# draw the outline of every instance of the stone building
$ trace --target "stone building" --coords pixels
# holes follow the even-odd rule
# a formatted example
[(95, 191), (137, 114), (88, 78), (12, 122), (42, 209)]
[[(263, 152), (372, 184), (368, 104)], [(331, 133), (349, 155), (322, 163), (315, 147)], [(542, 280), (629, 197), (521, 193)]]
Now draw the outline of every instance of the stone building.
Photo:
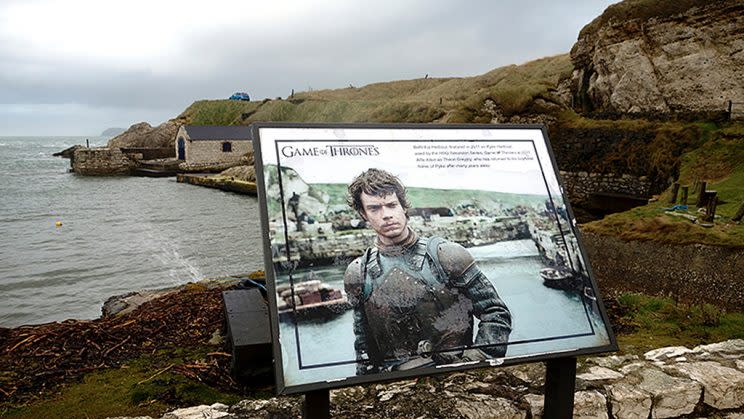
[(204, 164), (209, 163), (226, 163), (237, 162), (240, 158), (253, 150), (251, 139), (250, 128), (246, 126), (194, 126), (182, 125), (177, 132), (175, 145), (177, 158), (188, 163)]

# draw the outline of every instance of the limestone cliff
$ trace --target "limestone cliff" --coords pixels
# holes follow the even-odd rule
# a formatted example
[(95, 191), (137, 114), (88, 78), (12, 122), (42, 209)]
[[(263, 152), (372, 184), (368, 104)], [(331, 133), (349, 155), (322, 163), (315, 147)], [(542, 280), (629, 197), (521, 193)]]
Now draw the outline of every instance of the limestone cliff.
[(725, 0), (662, 0), (652, 3), (641, 0), (628, 0), (611, 6), (582, 30), (571, 52), (571, 58), (575, 68), (572, 80), (575, 105), (583, 110), (613, 113), (695, 114), (726, 111), (729, 101), (744, 102), (744, 2)]
[(131, 126), (123, 133), (109, 140), (108, 147), (113, 148), (162, 148), (169, 147), (173, 148), (175, 143), (175, 138), (179, 125), (176, 120), (171, 120), (154, 127), (145, 122), (138, 123)]

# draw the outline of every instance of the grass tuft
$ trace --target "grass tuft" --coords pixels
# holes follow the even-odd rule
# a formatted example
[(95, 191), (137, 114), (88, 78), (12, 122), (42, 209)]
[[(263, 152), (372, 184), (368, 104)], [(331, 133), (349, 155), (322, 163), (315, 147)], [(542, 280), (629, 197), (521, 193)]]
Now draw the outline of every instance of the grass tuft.
[(669, 298), (654, 297), (636, 293), (623, 293), (616, 298), (617, 307), (612, 314), (616, 315), (614, 322), (626, 328), (618, 332), (618, 340), (622, 351), (627, 352), (640, 353), (663, 346), (685, 346), (689, 347), (731, 339), (744, 339), (744, 313), (729, 313), (710, 304), (694, 305), (680, 304)]

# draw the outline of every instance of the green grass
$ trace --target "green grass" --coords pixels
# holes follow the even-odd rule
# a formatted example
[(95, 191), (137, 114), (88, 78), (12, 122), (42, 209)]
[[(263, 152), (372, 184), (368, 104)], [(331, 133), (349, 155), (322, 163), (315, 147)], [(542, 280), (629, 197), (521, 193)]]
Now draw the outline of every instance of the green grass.
[[(664, 210), (672, 205), (660, 201), (624, 212), (608, 215), (603, 219), (582, 225), (582, 231), (598, 234), (616, 236), (628, 241), (636, 240), (645, 241), (654, 241), (663, 243), (680, 245), (693, 244), (701, 244), (736, 247), (744, 246), (744, 225), (718, 219), (713, 227), (707, 228), (681, 217), (666, 214)], [(691, 210), (677, 212), (697, 216), (694, 205)], [(691, 197), (690, 202), (694, 202), (695, 196)]]
[[(511, 207), (518, 205), (536, 205), (543, 204), (547, 198), (547, 195), (525, 195), (472, 190), (447, 190), (411, 187), (407, 189), (407, 195), (412, 207), (442, 207), (453, 208), (465, 203), (476, 204), (479, 208), (490, 209), (500, 205)], [(314, 184), (310, 187), (329, 194), (329, 205), (346, 205), (347, 184)]]
[(89, 373), (81, 381), (65, 384), (53, 397), (45, 396), (22, 407), (0, 407), (0, 415), (11, 418), (101, 418), (109, 416), (144, 416), (160, 417), (165, 411), (178, 407), (219, 402), (230, 405), (236, 403), (243, 398), (239, 394), (226, 393), (172, 371), (171, 366), (204, 359), (208, 349), (179, 349), (167, 351), (163, 351), (151, 356), (146, 356), (129, 362), (120, 368), (112, 368)]
[(718, 206), (717, 213), (723, 216), (732, 217), (738, 208), (744, 201), (744, 133), (732, 136), (736, 130), (731, 128), (715, 134), (715, 137), (696, 150), (685, 155), (682, 160), (682, 167), (679, 180), (681, 184), (692, 184), (696, 181), (704, 180), (708, 182), (707, 190), (716, 190), (724, 202)]
[(185, 110), (178, 118), (183, 119), (185, 124), (196, 125), (236, 125), (240, 124), (242, 120), (241, 116), (245, 113), (251, 113), (261, 106), (261, 102), (252, 102), (232, 100), (201, 100), (194, 103)]
[(626, 293), (618, 296), (614, 315), (620, 318), (616, 321), (623, 325), (617, 336), (621, 351), (628, 353), (641, 353), (664, 346), (684, 346), (689, 347), (732, 339), (744, 339), (744, 313), (735, 312), (729, 313), (709, 304), (697, 305), (679, 304), (668, 298), (660, 298), (634, 293)]
[(582, 229), (593, 233), (618, 236), (626, 240), (651, 240), (674, 244), (685, 244), (698, 243), (727, 246), (744, 246), (744, 224), (732, 222), (732, 218), (744, 201), (744, 125), (734, 124), (718, 129), (713, 124), (696, 124), (699, 128), (699, 140), (693, 140), (692, 143), (705, 142), (679, 157), (679, 182), (683, 186), (689, 186), (688, 211), (680, 211), (692, 216), (700, 215), (694, 205), (699, 195), (693, 189), (698, 181), (707, 181), (707, 190), (716, 190), (719, 201), (716, 211), (717, 216), (713, 228), (705, 228), (686, 219), (667, 214), (663, 211), (672, 206), (669, 202), (671, 191), (667, 190), (658, 197), (658, 201), (621, 213), (611, 214), (601, 220), (585, 224)]

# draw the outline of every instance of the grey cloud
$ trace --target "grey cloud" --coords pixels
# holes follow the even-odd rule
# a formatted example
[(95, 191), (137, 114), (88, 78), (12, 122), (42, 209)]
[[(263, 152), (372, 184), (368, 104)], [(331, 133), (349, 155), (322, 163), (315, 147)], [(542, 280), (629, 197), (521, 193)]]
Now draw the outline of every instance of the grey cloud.
[[(481, 74), (497, 67), (569, 51), (581, 27), (600, 13), (610, 2), (586, 1), (557, 2), (551, 1), (491, 1), (479, 0), (465, 3), (444, 1), (399, 2), (395, 6), (377, 3), (361, 4), (345, 3), (340, 10), (317, 10), (304, 17), (292, 16), (284, 21), (263, 22), (260, 16), (250, 16), (251, 25), (236, 15), (235, 26), (185, 28), (178, 50), (168, 51), (162, 61), (125, 69), (91, 58), (82, 62), (25, 56), (16, 46), (0, 43), (0, 104), (69, 104), (70, 111), (86, 109), (108, 109), (109, 115), (159, 115), (148, 120), (153, 124), (175, 116), (196, 99), (223, 98), (238, 90), (248, 90), (254, 98), (286, 96), (293, 90), (333, 88), (420, 77), (428, 74), (433, 77), (466, 76)], [(24, 118), (11, 119), (0, 108), (0, 136), (8, 126), (19, 126)], [(102, 111), (95, 114), (101, 121), (101, 130), (109, 120)], [(46, 112), (60, 112), (49, 108), (39, 108)]]

